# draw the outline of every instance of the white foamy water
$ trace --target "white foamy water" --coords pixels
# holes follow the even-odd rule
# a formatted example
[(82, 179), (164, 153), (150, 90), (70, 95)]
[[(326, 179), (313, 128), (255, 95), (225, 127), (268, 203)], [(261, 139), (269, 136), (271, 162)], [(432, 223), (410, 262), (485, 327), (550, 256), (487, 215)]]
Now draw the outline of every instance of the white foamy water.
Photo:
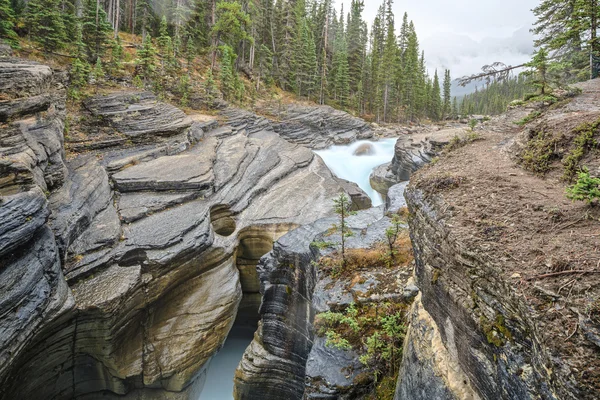
[[(394, 155), (394, 148), (397, 138), (391, 138), (377, 141), (360, 141), (347, 145), (336, 145), (324, 150), (315, 151), (324, 161), (331, 171), (340, 178), (357, 183), (360, 188), (365, 191), (372, 200), (373, 206), (377, 206), (383, 203), (381, 195), (372, 188), (370, 184), (369, 177), (374, 168), (391, 161)], [(354, 155), (355, 151), (366, 145), (371, 145), (373, 150), (372, 154), (358, 155)]]

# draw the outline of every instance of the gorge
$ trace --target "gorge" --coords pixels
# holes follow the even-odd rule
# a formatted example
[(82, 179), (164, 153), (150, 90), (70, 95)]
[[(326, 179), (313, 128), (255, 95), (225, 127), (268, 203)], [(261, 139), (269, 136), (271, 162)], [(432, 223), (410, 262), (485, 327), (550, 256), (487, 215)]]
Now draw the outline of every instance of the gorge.
[[(598, 293), (598, 210), (565, 200), (561, 160), (573, 150), (576, 136), (588, 131), (597, 138), (600, 84), (595, 80), (579, 85), (581, 93), (566, 93), (557, 106), (534, 102), (514, 108), (470, 131), (456, 123), (409, 133), (378, 127), (331, 107), (291, 104), (273, 119), (228, 105), (214, 116), (177, 108), (147, 91), (121, 88), (90, 96), (74, 114), (66, 111), (63, 73), (37, 62), (6, 56), (0, 59), (0, 191), (0, 399), (215, 399), (232, 390), (236, 399), (369, 399), (377, 383), (370, 363), (361, 361), (363, 345), (330, 346), (323, 314), (361, 310), (402, 315), (402, 361), (394, 357), (391, 386), (395, 399), (595, 399), (598, 389), (600, 331), (592, 300)], [(339, 221), (332, 199), (346, 192), (356, 214), (348, 217), (347, 250), (358, 267), (341, 272), (325, 262), (337, 258), (343, 233), (330, 231)], [(543, 179), (523, 167), (524, 157), (537, 149), (541, 140), (555, 166)], [(390, 265), (382, 261), (390, 229), (402, 232), (392, 244), (399, 253)], [(593, 171), (600, 170), (598, 154), (590, 148), (579, 158)], [(534, 112), (541, 113), (523, 127), (515, 124)], [(369, 190), (369, 181), (385, 196), (380, 198)], [(232, 386), (214, 387), (232, 376)]]

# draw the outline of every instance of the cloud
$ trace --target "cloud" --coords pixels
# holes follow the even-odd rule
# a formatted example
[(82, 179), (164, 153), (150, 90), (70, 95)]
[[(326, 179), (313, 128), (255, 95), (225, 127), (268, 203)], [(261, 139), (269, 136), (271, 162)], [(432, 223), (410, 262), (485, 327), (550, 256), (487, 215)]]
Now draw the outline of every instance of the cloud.
[(425, 50), (427, 63), (430, 70), (436, 69), (450, 69), (454, 78), (475, 73), (481, 70), (482, 66), (498, 61), (510, 65), (518, 65), (528, 61), (533, 51), (533, 37), (527, 28), (522, 28), (517, 30), (509, 37), (502, 38), (488, 37), (478, 41), (464, 34), (448, 33), (438, 33), (422, 41), (421, 47)]

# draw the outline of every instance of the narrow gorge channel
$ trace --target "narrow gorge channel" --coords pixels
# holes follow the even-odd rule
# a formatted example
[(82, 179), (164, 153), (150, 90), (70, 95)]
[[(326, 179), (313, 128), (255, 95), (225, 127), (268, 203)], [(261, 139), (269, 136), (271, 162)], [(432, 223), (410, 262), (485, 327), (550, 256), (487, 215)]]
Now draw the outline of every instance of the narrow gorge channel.
[[(249, 228), (239, 233), (240, 242), (236, 252), (236, 264), (239, 271), (243, 295), (235, 322), (222, 348), (212, 359), (206, 375), (206, 382), (198, 400), (233, 400), (234, 374), (246, 349), (253, 339), (260, 318), (259, 313), (261, 298), (258, 275), (256, 269), (259, 259), (265, 254), (272, 250), (274, 241), (278, 235), (274, 232), (265, 232), (263, 228)], [(357, 184), (371, 199), (374, 207), (381, 205), (383, 201), (382, 195), (372, 188), (368, 178), (375, 168), (392, 160), (396, 138), (388, 138), (377, 141), (362, 140), (346, 145), (335, 145), (323, 150), (315, 151), (323, 160), (327, 166), (337, 177)], [(218, 235), (226, 236), (235, 230), (235, 224), (228, 216), (226, 210), (216, 207), (210, 212)]]

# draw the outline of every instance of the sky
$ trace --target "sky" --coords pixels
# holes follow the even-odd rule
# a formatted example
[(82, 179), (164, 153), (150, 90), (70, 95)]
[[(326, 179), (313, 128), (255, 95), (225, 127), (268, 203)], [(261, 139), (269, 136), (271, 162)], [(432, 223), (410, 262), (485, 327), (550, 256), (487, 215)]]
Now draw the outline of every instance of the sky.
[[(482, 66), (500, 61), (508, 65), (517, 65), (529, 60), (533, 50), (533, 36), (529, 31), (535, 19), (531, 10), (540, 2), (538, 0), (395, 0), (393, 10), (396, 17), (396, 28), (399, 29), (404, 12), (408, 13), (409, 20), (414, 22), (421, 47), (424, 51), (428, 66), (432, 74), (434, 69), (450, 69), (454, 78), (479, 72)], [(365, 8), (363, 18), (370, 24), (374, 19), (378, 9), (383, 0), (364, 0)], [(351, 0), (334, 0), (337, 8), (343, 3), (345, 12), (349, 10)]]

